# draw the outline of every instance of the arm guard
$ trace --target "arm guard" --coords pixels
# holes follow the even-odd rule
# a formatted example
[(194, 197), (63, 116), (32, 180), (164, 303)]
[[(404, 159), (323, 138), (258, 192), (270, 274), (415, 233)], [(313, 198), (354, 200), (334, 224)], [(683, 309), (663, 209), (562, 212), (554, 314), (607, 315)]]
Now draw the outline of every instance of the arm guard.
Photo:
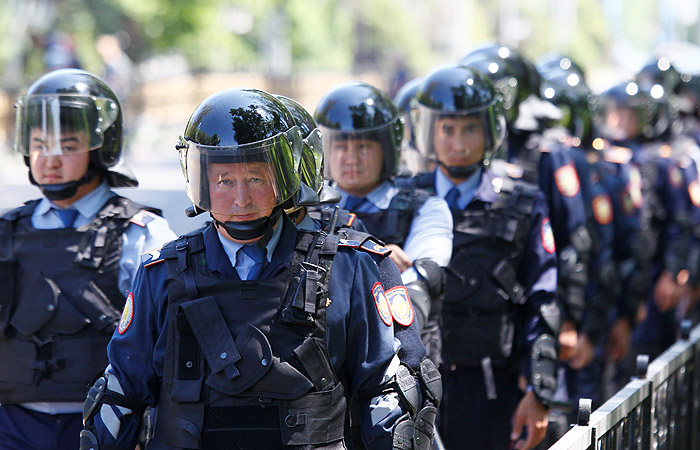
[(531, 382), (535, 396), (544, 406), (551, 407), (554, 403), (554, 396), (557, 386), (557, 380), (556, 367), (558, 356), (556, 345), (556, 340), (551, 335), (540, 335), (535, 341), (532, 346), (531, 357)]
[(427, 258), (421, 258), (413, 261), (413, 266), (420, 279), (406, 285), (410, 298), (415, 310), (421, 331), (423, 331), (429, 321), (436, 321), (441, 312), (442, 306), (442, 297), (444, 288), (445, 276), (444, 268), (440, 267), (435, 261)]
[[(413, 375), (409, 374), (411, 381), (407, 379), (406, 371), (404, 371), (405, 385), (415, 387), (417, 381), (422, 399), (421, 403), (408, 408), (409, 413), (404, 415), (395, 425), (392, 433), (393, 449), (398, 450), (430, 450), (434, 435), (434, 427), (437, 411), (442, 395), (442, 386), (440, 373), (429, 358), (424, 358), (421, 362), (419, 373)], [(398, 382), (398, 391), (402, 399), (406, 399), (401, 390), (401, 382)], [(397, 382), (401, 375), (399, 370), (397, 376)]]
[(562, 298), (566, 308), (568, 317), (576, 324), (580, 326), (585, 306), (585, 291), (588, 280), (588, 267), (590, 256), (592, 249), (592, 239), (588, 230), (585, 226), (581, 226), (571, 234), (571, 245), (564, 248), (559, 255), (559, 278), (563, 286), (563, 293)]

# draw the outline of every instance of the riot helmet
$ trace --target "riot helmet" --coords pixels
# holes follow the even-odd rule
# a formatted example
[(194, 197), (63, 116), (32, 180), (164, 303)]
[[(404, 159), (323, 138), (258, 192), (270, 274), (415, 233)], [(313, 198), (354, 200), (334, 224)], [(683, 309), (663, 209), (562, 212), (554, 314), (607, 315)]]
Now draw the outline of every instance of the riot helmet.
[(415, 142), (415, 134), (411, 125), (410, 113), (414, 103), (415, 97), (423, 81), (423, 77), (417, 77), (404, 84), (399, 90), (394, 98), (394, 103), (398, 108), (404, 119), (404, 134), (402, 144), (401, 161), (401, 165), (409, 174), (414, 173), (420, 170), (424, 163), (420, 154), (418, 153)]
[(693, 75), (681, 74), (681, 82), (679, 86), (679, 110), (682, 115), (692, 117), (696, 120), (700, 115), (700, 75)]
[(661, 58), (653, 60), (644, 65), (636, 74), (635, 79), (640, 88), (648, 91), (652, 91), (655, 85), (661, 86), (667, 95), (672, 95), (677, 93), (681, 83), (681, 75), (671, 63), (667, 57), (661, 57)]
[(578, 82), (584, 82), (585, 74), (583, 68), (568, 56), (557, 53), (550, 53), (538, 59), (536, 65), (538, 71), (544, 79), (550, 79), (564, 75), (568, 76), (572, 74), (576, 76), (571, 78), (570, 84), (578, 84)]
[[(462, 179), (468, 177), (480, 167), (488, 164), (505, 137), (506, 129), (501, 97), (488, 77), (477, 70), (464, 66), (452, 65), (436, 69), (426, 76), (421, 87), (416, 95), (415, 106), (412, 117), (418, 149), (425, 158), (444, 167), (452, 177)], [(452, 149), (442, 151), (442, 145), (441, 136), (452, 141)]]
[(193, 112), (177, 145), (182, 171), (185, 178), (188, 196), (197, 210), (209, 212), (217, 227), (223, 227), (235, 240), (249, 240), (271, 235), (272, 228), (285, 208), (289, 208), (300, 187), (298, 170), (302, 152), (302, 135), (291, 114), (281, 101), (260, 89), (233, 88), (213, 94), (202, 102)]
[[(340, 169), (332, 167), (344, 163), (346, 156), (358, 162), (344, 181), (346, 185), (366, 189), (372, 184), (378, 185), (382, 181), (395, 175), (397, 171), (403, 134), (404, 120), (388, 95), (376, 87), (363, 82), (353, 81), (336, 87), (324, 95), (317, 107), (314, 116), (322, 132), (323, 146), (325, 157), (326, 177), (335, 181), (343, 188), (339, 179), (340, 174), (332, 173)], [(375, 145), (381, 146), (381, 155), (371, 155), (366, 162), (360, 162)]]
[[(120, 104), (115, 94), (102, 80), (87, 72), (75, 69), (60, 69), (46, 74), (33, 83), (17, 101), (16, 108), (15, 151), (25, 156), (25, 163), (30, 169), (29, 175), (32, 184), (38, 185), (46, 197), (52, 200), (62, 200), (72, 197), (80, 185), (88, 183), (97, 175), (101, 175), (113, 187), (138, 186), (137, 181), (120, 160), (123, 137), (123, 118)], [(30, 160), (33, 156), (59, 156), (77, 152), (89, 152), (89, 163), (87, 173), (80, 179), (57, 184), (41, 184), (32, 176)], [(63, 145), (69, 139), (76, 144), (69, 147)]]
[(277, 99), (280, 100), (289, 111), (294, 119), (295, 124), (299, 126), (303, 139), (302, 153), (299, 171), (301, 182), (312, 189), (316, 193), (320, 195), (323, 185), (323, 173), (324, 165), (321, 133), (313, 117), (304, 107), (294, 100), (285, 96), (277, 95)]
[(541, 88), (541, 93), (543, 97), (557, 106), (562, 112), (562, 118), (559, 124), (566, 129), (571, 136), (578, 139), (583, 146), (589, 148), (593, 139), (593, 113), (595, 109), (595, 96), (579, 77), (571, 77), (572, 74), (561, 72), (556, 76), (543, 80)]
[(636, 82), (630, 81), (624, 81), (616, 84), (599, 95), (597, 111), (595, 115), (596, 130), (605, 138), (618, 142), (630, 139), (643, 138), (649, 139), (654, 137), (658, 134), (654, 127), (654, 120), (657, 106), (648, 92), (640, 88)]

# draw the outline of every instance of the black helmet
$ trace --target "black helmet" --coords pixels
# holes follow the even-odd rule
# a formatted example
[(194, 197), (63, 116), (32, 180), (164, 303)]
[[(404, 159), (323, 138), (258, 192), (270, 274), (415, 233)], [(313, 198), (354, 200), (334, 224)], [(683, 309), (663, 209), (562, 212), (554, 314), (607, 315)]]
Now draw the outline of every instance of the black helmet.
[[(639, 137), (644, 138), (653, 138), (659, 134), (654, 126), (655, 118), (657, 114), (657, 106), (650, 93), (642, 89), (633, 80), (625, 82), (619, 82), (599, 95), (598, 107), (595, 117), (597, 124), (596, 128), (605, 138), (620, 141)], [(628, 120), (623, 121), (619, 119), (626, 118), (636, 120), (636, 127), (624, 126), (629, 124)], [(629, 113), (623, 113), (625, 109)]]
[(584, 82), (585, 74), (583, 68), (568, 56), (557, 53), (550, 53), (538, 59), (537, 62), (536, 67), (538, 71), (544, 79), (550, 79), (561, 76), (562, 74), (567, 75), (574, 74), (579, 81), (580, 82)]
[(435, 123), (443, 117), (477, 117), (481, 119), (485, 139), (484, 154), (480, 163), (466, 167), (446, 167), (452, 176), (459, 178), (465, 178), (475, 171), (481, 164), (488, 165), (495, 151), (500, 147), (505, 135), (505, 122), (500, 96), (487, 76), (476, 70), (460, 65), (440, 67), (426, 76), (416, 96), (417, 108), (412, 117), (418, 149), (426, 159), (442, 164), (438, 159), (433, 143)]
[[(266, 92), (254, 89), (233, 88), (216, 93), (204, 100), (195, 110), (189, 120), (177, 146), (180, 153), (180, 163), (186, 182), (188, 196), (197, 210), (210, 212), (217, 226), (223, 226), (233, 238), (243, 240), (260, 237), (270, 230), (283, 208), (291, 206), (290, 200), (301, 187), (298, 171), (302, 150), (302, 135), (291, 114), (279, 100)], [(237, 202), (240, 194), (251, 198), (244, 208)], [(257, 216), (261, 213), (267, 213), (261, 218), (233, 220), (238, 216)], [(245, 189), (240, 190), (240, 181), (246, 181)]]
[(681, 84), (681, 75), (671, 63), (667, 57), (662, 57), (657, 60), (653, 60), (644, 65), (636, 74), (635, 79), (640, 88), (649, 91), (653, 93), (654, 86), (659, 85), (664, 90), (664, 94), (669, 95), (677, 94)]
[[(404, 120), (388, 95), (379, 89), (364, 82), (354, 81), (339, 85), (323, 96), (316, 109), (314, 117), (322, 132), (324, 152), (327, 160), (333, 151), (334, 142), (340, 141), (361, 139), (375, 141), (381, 144), (383, 155), (383, 164), (380, 174), (380, 179), (384, 180), (396, 174), (398, 165), (403, 134)], [(326, 175), (332, 179), (333, 175), (329, 172), (327, 163)]]
[(572, 73), (559, 72), (559, 74), (542, 82), (541, 91), (542, 96), (547, 100), (558, 106), (562, 112), (561, 126), (565, 127), (571, 136), (578, 138), (585, 147), (589, 148), (593, 139), (593, 113), (595, 109), (595, 96), (579, 77), (571, 77)]
[(301, 104), (290, 98), (280, 95), (276, 95), (277, 99), (280, 100), (289, 111), (294, 119), (295, 124), (299, 126), (303, 139), (303, 144), (301, 161), (299, 167), (299, 173), (301, 182), (313, 190), (316, 194), (320, 195), (323, 185), (323, 173), (324, 165), (321, 133), (313, 117)]
[(679, 110), (683, 115), (698, 117), (700, 113), (700, 75), (691, 75), (683, 74), (681, 77), (682, 82), (679, 86)]
[[(122, 150), (123, 130), (123, 121), (121, 107), (115, 94), (102, 80), (87, 72), (75, 69), (60, 69), (46, 74), (33, 83), (17, 101), (15, 140), (14, 149), (25, 156), (25, 163), (29, 168), (29, 157), (31, 150), (30, 132), (39, 133), (46, 144), (42, 148), (43, 153), (49, 155), (60, 155), (64, 152), (59, 144), (61, 133), (72, 132), (80, 132), (86, 135), (86, 151), (90, 151), (90, 169), (83, 179), (57, 185), (43, 185), (39, 186), (47, 197), (54, 200), (64, 199), (72, 196), (79, 185), (89, 182), (94, 176), (96, 172), (105, 177), (112, 186), (136, 186), (138, 183), (130, 172), (120, 173), (118, 166)], [(32, 183), (37, 184), (33, 178), (30, 173)]]

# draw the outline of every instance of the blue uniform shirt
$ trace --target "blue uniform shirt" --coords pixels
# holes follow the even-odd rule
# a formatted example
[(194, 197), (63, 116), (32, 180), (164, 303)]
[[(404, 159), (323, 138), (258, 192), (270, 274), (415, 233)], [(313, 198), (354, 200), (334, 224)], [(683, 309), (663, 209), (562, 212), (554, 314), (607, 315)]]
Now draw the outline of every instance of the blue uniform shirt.
[[(446, 202), (439, 197), (434, 196), (428, 198), (413, 217), (409, 232), (404, 243), (403, 249), (412, 261), (422, 258), (429, 258), (436, 262), (439, 266), (444, 267), (448, 264), (451, 257), (453, 235), (452, 230), (452, 216)], [(393, 199), (400, 191), (391, 180), (386, 180), (366, 196), (371, 204), (365, 208), (376, 208), (376, 210), (359, 210), (356, 212), (374, 212), (387, 209)], [(418, 279), (418, 275), (412, 267), (401, 273), (403, 283), (407, 284)], [(339, 203), (340, 207), (344, 208), (348, 194), (336, 186), (337, 191), (342, 195), (342, 199)]]
[[(402, 413), (397, 401), (381, 396), (373, 398), (380, 383), (395, 370), (398, 360), (395, 356), (392, 325), (387, 326), (379, 316), (371, 290), (380, 278), (378, 268), (367, 254), (341, 247), (335, 257), (331, 273), (329, 298), (331, 302), (327, 309), (327, 344), (332, 366), (340, 378), (348, 387), (348, 395), (363, 398), (363, 439), (369, 449), (390, 448), (391, 426)], [(133, 285), (133, 315), (123, 334), (115, 333), (108, 347), (109, 365), (109, 389), (124, 393), (128, 398), (145, 405), (156, 406), (162, 378), (167, 338), (167, 271), (159, 252), (154, 252), (140, 267)], [(137, 420), (126, 409), (103, 405), (95, 418), (98, 440), (103, 444), (126, 445), (138, 431)], [(221, 244), (215, 227), (210, 224), (203, 231), (206, 260), (211, 272), (224, 278), (236, 278), (235, 271)], [(282, 232), (271, 261), (263, 271), (261, 278), (268, 278), (276, 275), (291, 264), (297, 232), (290, 222), (283, 218)]]

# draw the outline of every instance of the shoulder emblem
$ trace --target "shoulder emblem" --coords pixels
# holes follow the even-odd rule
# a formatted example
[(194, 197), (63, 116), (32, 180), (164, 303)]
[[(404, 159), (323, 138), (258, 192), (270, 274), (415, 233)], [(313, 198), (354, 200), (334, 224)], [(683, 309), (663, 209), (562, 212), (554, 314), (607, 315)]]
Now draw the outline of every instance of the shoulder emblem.
[(613, 216), (613, 211), (612, 204), (610, 198), (607, 194), (600, 194), (593, 198), (592, 204), (593, 214), (595, 219), (599, 224), (604, 225), (608, 225), (612, 222)]
[(145, 268), (158, 263), (164, 261), (162, 254), (160, 250), (155, 250), (141, 254), (141, 260)]
[(542, 220), (540, 228), (541, 240), (542, 246), (547, 253), (551, 254), (555, 252), (556, 248), (550, 220), (548, 217)]
[(629, 193), (631, 197), (633, 204), (634, 208), (638, 209), (642, 207), (643, 203), (642, 188), (642, 181), (641, 174), (637, 166), (631, 166), (629, 169)]
[(620, 198), (621, 208), (624, 215), (629, 217), (633, 215), (636, 208), (631, 194), (629, 186), (626, 187), (626, 188), (620, 191)]
[(700, 181), (697, 179), (691, 182), (688, 187), (689, 196), (694, 206), (700, 207)]
[(386, 294), (381, 283), (376, 281), (372, 288), (372, 293), (377, 310), (381, 320), (387, 326), (391, 326), (393, 322), (392, 314)]
[(124, 334), (130, 325), (132, 321), (134, 312), (133, 297), (133, 293), (129, 292), (124, 307), (118, 326), (118, 332), (120, 335)]
[(674, 165), (670, 165), (668, 169), (669, 175), (669, 179), (672, 186), (676, 189), (682, 187), (683, 183), (683, 176), (678, 166)]
[(141, 227), (146, 227), (148, 223), (152, 222), (157, 216), (149, 211), (145, 210), (139, 210), (130, 220), (130, 222), (135, 224)]
[(355, 213), (348, 213), (347, 227), (351, 227), (357, 217)]
[(554, 174), (555, 182), (560, 193), (566, 197), (573, 197), (578, 194), (580, 186), (578, 175), (572, 163), (569, 163), (557, 169)]
[(369, 239), (362, 243), (360, 248), (366, 251), (380, 255), (386, 255), (391, 252), (391, 250), (378, 243)]
[(407, 327), (410, 326), (414, 319), (414, 312), (407, 290), (405, 286), (397, 286), (385, 291), (385, 293), (389, 302), (393, 319), (399, 324)]

